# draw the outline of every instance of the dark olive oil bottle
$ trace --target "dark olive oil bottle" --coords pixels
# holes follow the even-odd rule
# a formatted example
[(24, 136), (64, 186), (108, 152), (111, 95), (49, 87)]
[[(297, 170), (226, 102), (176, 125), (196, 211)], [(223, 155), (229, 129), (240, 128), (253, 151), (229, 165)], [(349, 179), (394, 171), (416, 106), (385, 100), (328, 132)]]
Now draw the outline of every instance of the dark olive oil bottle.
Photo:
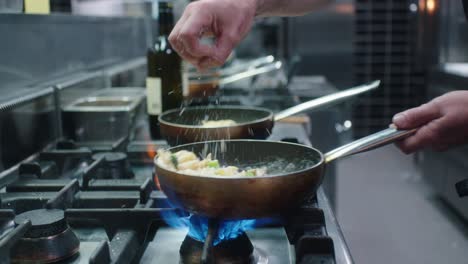
[(147, 108), (149, 119), (151, 138), (156, 139), (161, 138), (159, 126), (158, 117), (163, 111), (180, 107), (183, 101), (183, 95), (187, 88), (186, 76), (183, 72), (182, 61), (180, 57), (172, 48), (168, 40), (169, 35), (173, 28), (174, 22), (172, 7), (172, 3), (166, 2), (159, 2), (159, 35), (155, 44), (147, 51), (147, 70), (148, 70), (146, 83), (147, 95)]

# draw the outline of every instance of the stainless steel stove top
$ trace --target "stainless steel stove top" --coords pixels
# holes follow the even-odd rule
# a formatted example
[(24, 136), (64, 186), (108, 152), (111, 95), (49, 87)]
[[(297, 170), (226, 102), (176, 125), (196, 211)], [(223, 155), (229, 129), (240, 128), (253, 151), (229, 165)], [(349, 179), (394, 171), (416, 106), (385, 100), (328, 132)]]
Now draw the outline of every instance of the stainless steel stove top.
[[(3, 262), (8, 263), (7, 253), (21, 238), (28, 229), (26, 224), (15, 226), (11, 225), (13, 217), (29, 210), (44, 208), (58, 208), (64, 211), (66, 221), (80, 241), (79, 254), (63, 262), (66, 263), (106, 263), (106, 258), (112, 262), (171, 263), (179, 263), (179, 248), (188, 231), (169, 227), (165, 224), (160, 215), (161, 210), (175, 210), (168, 208), (165, 196), (151, 187), (152, 165), (146, 154), (146, 146), (162, 146), (163, 142), (152, 142), (136, 141), (129, 144), (126, 152), (135, 178), (125, 179), (102, 179), (96, 178), (95, 162), (76, 163), (81, 172), (75, 170), (59, 172), (63, 165), (52, 165), (50, 161), (40, 160), (41, 155), (37, 155), (27, 163), (0, 174), (0, 181), (6, 187), (0, 193), (0, 227), (4, 233), (0, 238), (0, 255)], [(347, 247), (326, 197), (320, 188), (315, 198), (304, 205), (293, 222), (303, 219), (313, 219), (302, 224), (284, 225), (279, 224), (255, 229), (247, 232), (257, 255), (258, 263), (297, 263), (295, 258), (300, 257), (300, 263), (353, 263)], [(271, 140), (294, 139), (303, 144), (310, 144), (306, 131), (302, 125), (278, 123), (273, 130)], [(48, 150), (41, 157), (57, 159), (59, 153), (80, 157), (92, 157), (93, 150), (79, 146), (74, 150)], [(105, 146), (99, 145), (97, 149), (109, 151)], [(116, 146), (120, 144), (110, 144)]]
[[(41, 208), (63, 210), (66, 222), (80, 242), (79, 253), (63, 261), (67, 263), (180, 263), (179, 250), (188, 230), (171, 228), (161, 218), (162, 211), (171, 210), (163, 193), (157, 190), (152, 182), (153, 172), (152, 160), (148, 155), (148, 150), (166, 146), (164, 141), (148, 141), (146, 118), (137, 129), (130, 143), (127, 138), (108, 142), (74, 142), (63, 141), (42, 152), (31, 157), (21, 164), (0, 173), (0, 263), (9, 263), (10, 249), (19, 241), (31, 227), (24, 223), (14, 226), (13, 219), (19, 214)], [(263, 226), (246, 232), (253, 245), (258, 263), (353, 263), (350, 254), (326, 196), (320, 187), (313, 199), (308, 202), (297, 212), (297, 216), (291, 216), (288, 223)], [(310, 145), (308, 125), (278, 122), (274, 128), (270, 140), (294, 140), (300, 143)], [(119, 152), (127, 155), (130, 166), (122, 165), (125, 170), (132, 170), (120, 174), (124, 178), (116, 178), (102, 170), (106, 167), (107, 158), (101, 159), (94, 154), (100, 152)], [(261, 101), (254, 101), (258, 105), (278, 111), (297, 103), (298, 98), (286, 93), (281, 95), (279, 89), (261, 95)], [(244, 94), (240, 96), (236, 90), (226, 90), (221, 104), (243, 104), (253, 97)], [(122, 156), (113, 154), (109, 159), (114, 160)]]

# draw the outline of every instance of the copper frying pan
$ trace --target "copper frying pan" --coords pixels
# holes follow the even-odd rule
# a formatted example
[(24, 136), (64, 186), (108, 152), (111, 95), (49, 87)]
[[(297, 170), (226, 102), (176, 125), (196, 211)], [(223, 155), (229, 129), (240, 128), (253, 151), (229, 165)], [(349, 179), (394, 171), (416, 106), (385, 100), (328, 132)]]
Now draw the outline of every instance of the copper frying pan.
[(322, 181), (326, 164), (336, 159), (377, 148), (413, 134), (416, 130), (406, 131), (399, 131), (392, 127), (358, 140), (323, 154), (317, 149), (304, 145), (282, 142), (259, 140), (234, 140), (201, 142), (178, 146), (168, 149), (172, 152), (187, 150), (204, 155), (211, 152), (222, 164), (233, 165), (243, 168), (251, 166), (267, 165), (269, 172), (268, 176), (258, 177), (221, 177), (197, 176), (182, 174), (163, 168), (156, 163), (156, 172), (160, 187), (174, 205), (192, 213), (214, 218), (231, 219), (244, 219), (266, 217), (282, 214), (300, 204), (310, 193), (314, 193), (320, 185)]

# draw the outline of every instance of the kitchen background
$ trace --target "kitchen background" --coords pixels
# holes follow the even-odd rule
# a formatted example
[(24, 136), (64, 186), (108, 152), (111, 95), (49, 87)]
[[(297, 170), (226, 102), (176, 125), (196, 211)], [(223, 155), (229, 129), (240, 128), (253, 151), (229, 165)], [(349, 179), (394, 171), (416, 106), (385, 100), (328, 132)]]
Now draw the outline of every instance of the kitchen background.
[[(311, 124), (310, 140), (314, 146), (324, 151), (387, 126), (393, 114), (449, 91), (468, 88), (468, 27), (460, 0), (347, 1), (343, 0), (304, 17), (259, 19), (251, 33), (236, 50), (237, 58), (254, 58), (271, 54), (285, 62), (284, 75), (291, 90), (296, 90), (303, 100), (316, 97), (374, 79), (382, 79), (381, 88), (352, 102), (310, 114)], [(66, 106), (85, 95), (110, 87), (143, 87), (146, 74), (145, 51), (157, 35), (157, 1), (49, 0), (50, 14), (24, 14), (23, 1), (0, 0), (0, 140), (0, 171), (6, 171), (60, 137), (69, 135), (63, 113)], [(355, 263), (465, 263), (468, 258), (467, 200), (456, 195), (454, 184), (465, 178), (468, 167), (468, 147), (461, 147), (442, 153), (427, 151), (407, 156), (390, 146), (375, 152), (345, 159), (330, 167), (325, 186)], [(184, 7), (183, 0), (176, 3), (176, 17)]]

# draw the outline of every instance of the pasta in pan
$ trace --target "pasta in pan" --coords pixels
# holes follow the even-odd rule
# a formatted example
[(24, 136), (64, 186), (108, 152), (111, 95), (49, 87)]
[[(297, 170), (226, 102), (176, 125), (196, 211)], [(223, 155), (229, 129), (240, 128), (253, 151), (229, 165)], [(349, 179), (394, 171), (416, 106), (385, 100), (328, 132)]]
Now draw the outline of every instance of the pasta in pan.
[(163, 150), (159, 150), (159, 154), (156, 161), (159, 166), (170, 170), (174, 170), (180, 173), (201, 176), (217, 176), (221, 177), (226, 176), (262, 176), (266, 175), (266, 167), (263, 167), (245, 170), (241, 170), (235, 166), (221, 166), (218, 160), (212, 158), (210, 153), (203, 159), (198, 158), (195, 153), (189, 151), (183, 150), (173, 153)]
[(234, 120), (228, 119), (224, 119), (222, 120), (204, 120), (202, 121), (202, 125), (203, 127), (212, 128), (230, 126), (232, 126), (237, 124)]

